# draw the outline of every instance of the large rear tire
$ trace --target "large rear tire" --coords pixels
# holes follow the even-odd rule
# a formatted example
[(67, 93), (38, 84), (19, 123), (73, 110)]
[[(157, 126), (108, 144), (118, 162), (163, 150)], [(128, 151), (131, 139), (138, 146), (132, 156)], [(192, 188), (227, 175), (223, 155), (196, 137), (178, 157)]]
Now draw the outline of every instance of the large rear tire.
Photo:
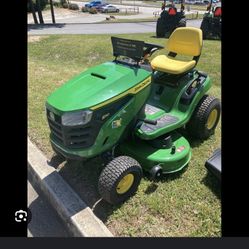
[(215, 129), (219, 121), (221, 109), (220, 100), (212, 96), (204, 95), (203, 97), (198, 104), (191, 118), (186, 127), (190, 135), (196, 138), (201, 139), (208, 139), (215, 131)]
[(142, 177), (142, 169), (138, 162), (134, 159), (130, 157), (126, 156), (120, 156), (115, 158), (107, 164), (105, 168), (102, 171), (99, 178), (98, 187), (99, 192), (103, 199), (112, 204), (116, 205), (123, 202), (135, 193), (140, 182)]
[(159, 19), (158, 17), (156, 28), (156, 36), (159, 37), (164, 37), (165, 35), (165, 30), (164, 25), (165, 27), (163, 19), (160, 17)]
[(207, 39), (210, 32), (209, 27), (209, 21), (207, 17), (204, 17), (201, 24), (200, 29), (202, 30), (203, 38), (203, 39)]

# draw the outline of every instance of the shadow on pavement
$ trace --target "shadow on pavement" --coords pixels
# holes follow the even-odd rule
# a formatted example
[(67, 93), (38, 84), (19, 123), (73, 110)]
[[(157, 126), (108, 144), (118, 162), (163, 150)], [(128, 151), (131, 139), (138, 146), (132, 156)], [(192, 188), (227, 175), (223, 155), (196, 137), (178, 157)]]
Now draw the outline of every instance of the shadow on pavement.
[(61, 24), (28, 24), (28, 31), (33, 30), (41, 30), (45, 28), (47, 29), (48, 28), (62, 28), (66, 25), (63, 23), (59, 23)]
[[(46, 199), (42, 194), (40, 190), (38, 190), (37, 186), (36, 188), (32, 185), (33, 189), (29, 187), (28, 191), (39, 194), (38, 195), (31, 203), (30, 202), (29, 208), (32, 214), (32, 218), (29, 224), (28, 225), (29, 234), (31, 234), (33, 238), (34, 237), (67, 237), (71, 236), (68, 231), (64, 224), (61, 220), (56, 212)], [(29, 199), (31, 194), (33, 193), (28, 193), (29, 197)]]

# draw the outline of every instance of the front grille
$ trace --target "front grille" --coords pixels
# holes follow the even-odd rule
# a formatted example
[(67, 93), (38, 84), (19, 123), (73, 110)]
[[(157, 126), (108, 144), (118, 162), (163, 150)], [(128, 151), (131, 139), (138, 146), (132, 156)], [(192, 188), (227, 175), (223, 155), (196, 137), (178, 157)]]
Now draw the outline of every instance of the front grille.
[[(100, 130), (103, 124), (120, 109), (131, 99), (131, 96), (127, 96), (113, 103), (93, 112), (92, 118), (90, 122), (84, 125), (74, 126), (73, 127), (69, 126), (63, 126), (61, 122), (61, 117), (53, 112), (54, 117), (54, 121), (50, 116), (51, 111), (47, 109), (47, 118), (48, 122), (51, 132), (51, 138), (60, 144), (68, 148), (73, 149), (82, 149), (87, 148), (93, 145)], [(103, 116), (109, 112), (108, 118), (102, 119)]]
[[(85, 148), (91, 146), (94, 142), (98, 133), (100, 126), (99, 122), (91, 122), (85, 125), (76, 126), (72, 127), (67, 126), (63, 126), (61, 122), (61, 117), (55, 114), (54, 113), (55, 120), (51, 119), (50, 115), (49, 114), (50, 110), (47, 110), (47, 116), (48, 122), (51, 132), (51, 136), (54, 140), (68, 148), (76, 149), (79, 148)], [(95, 115), (93, 115), (92, 120), (94, 116)]]

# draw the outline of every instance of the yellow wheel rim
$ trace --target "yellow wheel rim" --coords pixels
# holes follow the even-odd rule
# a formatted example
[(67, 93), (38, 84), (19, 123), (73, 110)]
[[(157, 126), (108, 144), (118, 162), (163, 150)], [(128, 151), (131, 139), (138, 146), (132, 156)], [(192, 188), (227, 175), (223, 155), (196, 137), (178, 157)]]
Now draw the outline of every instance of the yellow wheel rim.
[(132, 185), (134, 181), (134, 175), (130, 173), (130, 174), (125, 175), (120, 181), (117, 186), (116, 189), (117, 193), (120, 194), (126, 193), (130, 188)]
[(218, 111), (215, 109), (213, 109), (209, 115), (207, 122), (207, 129), (209, 129), (209, 130), (213, 128), (216, 122), (218, 115)]

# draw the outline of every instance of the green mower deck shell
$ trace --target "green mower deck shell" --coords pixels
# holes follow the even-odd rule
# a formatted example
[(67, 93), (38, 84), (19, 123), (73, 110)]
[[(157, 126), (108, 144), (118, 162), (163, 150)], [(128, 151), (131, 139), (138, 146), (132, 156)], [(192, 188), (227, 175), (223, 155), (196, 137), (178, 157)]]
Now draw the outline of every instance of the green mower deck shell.
[(140, 164), (145, 171), (149, 171), (152, 167), (157, 165), (161, 166), (163, 173), (173, 173), (179, 171), (187, 165), (191, 157), (191, 149), (189, 144), (187, 140), (177, 132), (173, 132), (171, 133), (173, 144), (176, 148), (175, 153), (172, 153), (172, 148), (166, 149), (158, 149), (153, 147), (145, 141), (138, 139), (131, 140), (124, 143), (120, 145), (120, 150), (122, 154), (130, 156), (136, 159)]
[(180, 99), (182, 95), (193, 81), (198, 77), (195, 73), (194, 78), (188, 79), (186, 75), (180, 83), (178, 88), (173, 88), (169, 86), (165, 85), (164, 92), (160, 98), (155, 100), (154, 95), (155, 97), (155, 84), (152, 84), (152, 90), (149, 98), (147, 103), (158, 108), (160, 110), (153, 114), (146, 114), (146, 119), (155, 120), (165, 114), (168, 114), (177, 118), (178, 120), (177, 122), (170, 124), (159, 129), (155, 131), (149, 132), (145, 132), (140, 129), (136, 129), (136, 135), (142, 139), (146, 140), (150, 140), (158, 137), (164, 134), (168, 133), (181, 127), (188, 122), (199, 101), (203, 96), (211, 87), (211, 81), (208, 75), (205, 81), (201, 87), (197, 92), (195, 96), (189, 105), (185, 105), (180, 103)]
[(91, 68), (78, 75), (67, 82), (50, 95), (47, 100), (47, 106), (57, 114), (61, 115), (65, 112), (88, 109), (120, 95), (149, 77), (151, 73), (143, 69), (130, 67), (117, 64), (113, 62), (107, 62)]

